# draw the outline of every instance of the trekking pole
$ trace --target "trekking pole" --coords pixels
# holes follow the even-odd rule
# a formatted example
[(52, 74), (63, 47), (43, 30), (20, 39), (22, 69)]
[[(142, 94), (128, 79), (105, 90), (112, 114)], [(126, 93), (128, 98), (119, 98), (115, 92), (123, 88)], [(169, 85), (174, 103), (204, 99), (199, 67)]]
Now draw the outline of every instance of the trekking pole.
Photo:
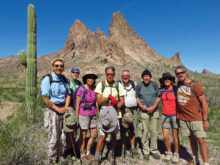
[(75, 137), (73, 141), (72, 132), (68, 135), (70, 135), (71, 142), (73, 150), (73, 154), (76, 156), (74, 143), (75, 139)]

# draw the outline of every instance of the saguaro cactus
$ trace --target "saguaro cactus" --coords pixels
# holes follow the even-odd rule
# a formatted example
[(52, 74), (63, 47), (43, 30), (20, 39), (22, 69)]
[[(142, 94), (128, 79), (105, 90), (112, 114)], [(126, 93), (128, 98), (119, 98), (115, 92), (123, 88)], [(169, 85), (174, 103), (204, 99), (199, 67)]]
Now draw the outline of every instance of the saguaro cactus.
[(33, 119), (34, 115), (34, 111), (36, 104), (36, 96), (37, 76), (37, 63), (36, 59), (37, 55), (36, 42), (36, 17), (34, 5), (30, 4), (28, 6), (28, 26), (27, 45), (27, 55), (22, 51), (19, 52), (18, 57), (21, 64), (25, 65), (26, 69), (26, 89), (25, 87), (26, 93), (25, 99), (26, 101), (26, 109), (28, 113), (29, 118), (32, 119)]

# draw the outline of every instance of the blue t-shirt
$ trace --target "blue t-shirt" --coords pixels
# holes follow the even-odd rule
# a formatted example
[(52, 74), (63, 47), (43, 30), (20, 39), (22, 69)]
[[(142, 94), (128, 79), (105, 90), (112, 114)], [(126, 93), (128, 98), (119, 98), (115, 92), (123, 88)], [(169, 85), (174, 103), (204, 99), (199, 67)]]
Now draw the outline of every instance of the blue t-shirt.
[(54, 104), (58, 104), (65, 103), (65, 100), (67, 96), (71, 94), (71, 92), (68, 83), (65, 83), (65, 81), (63, 77), (59, 77), (53, 72), (51, 73), (53, 81), (60, 81), (58, 82), (53, 82), (51, 85), (50, 82), (49, 78), (47, 75), (41, 82), (41, 95), (44, 96), (48, 96), (48, 97)]

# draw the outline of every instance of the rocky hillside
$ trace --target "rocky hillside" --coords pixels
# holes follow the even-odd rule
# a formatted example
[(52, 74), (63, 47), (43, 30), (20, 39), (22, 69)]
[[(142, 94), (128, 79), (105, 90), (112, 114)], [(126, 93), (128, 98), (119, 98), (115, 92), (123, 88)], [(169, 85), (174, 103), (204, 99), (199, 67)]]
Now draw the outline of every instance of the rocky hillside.
[[(155, 77), (161, 76), (162, 66), (167, 66), (163, 69), (172, 68), (177, 65), (182, 64), (178, 53), (175, 54), (171, 59), (160, 56), (153, 48), (149, 47), (144, 39), (138, 36), (133, 28), (129, 25), (120, 12), (113, 13), (113, 17), (109, 31), (109, 37), (103, 32), (98, 28), (96, 32), (90, 31), (80, 20), (76, 20), (71, 27), (63, 49), (50, 55), (45, 55), (38, 58), (38, 77), (43, 77), (41, 76), (51, 71), (51, 61), (56, 58), (61, 58), (65, 60), (66, 75), (71, 67), (76, 66), (81, 68), (83, 74), (87, 70), (92, 70), (102, 76), (105, 66), (111, 64), (115, 66), (119, 70), (123, 68), (129, 68), (130, 70), (134, 70), (133, 77), (140, 77), (141, 72), (144, 68), (148, 68), (157, 74), (157, 72), (161, 74)], [(12, 75), (18, 78), (24, 78), (24, 67), (19, 64), (17, 57), (12, 56), (7, 58), (0, 60), (0, 68), (1, 74), (8, 75)], [(155, 68), (152, 66), (156, 66)]]

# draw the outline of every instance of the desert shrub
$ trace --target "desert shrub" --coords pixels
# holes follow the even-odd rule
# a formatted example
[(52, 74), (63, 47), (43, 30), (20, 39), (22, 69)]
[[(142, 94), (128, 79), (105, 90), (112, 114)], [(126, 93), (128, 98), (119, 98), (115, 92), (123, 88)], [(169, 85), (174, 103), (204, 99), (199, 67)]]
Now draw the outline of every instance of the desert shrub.
[(0, 102), (3, 101), (8, 101), (19, 102), (23, 102), (25, 99), (25, 91), (24, 87), (4, 87), (0, 86)]
[(26, 113), (24, 104), (20, 106), (15, 114), (7, 118), (6, 122), (0, 121), (0, 156), (1, 164), (45, 164), (46, 156), (46, 148), (45, 144), (47, 136), (43, 128), (43, 122), (41, 101), (39, 99), (38, 103), (37, 108), (35, 112), (35, 121), (29, 121), (27, 117), (27, 113)]

